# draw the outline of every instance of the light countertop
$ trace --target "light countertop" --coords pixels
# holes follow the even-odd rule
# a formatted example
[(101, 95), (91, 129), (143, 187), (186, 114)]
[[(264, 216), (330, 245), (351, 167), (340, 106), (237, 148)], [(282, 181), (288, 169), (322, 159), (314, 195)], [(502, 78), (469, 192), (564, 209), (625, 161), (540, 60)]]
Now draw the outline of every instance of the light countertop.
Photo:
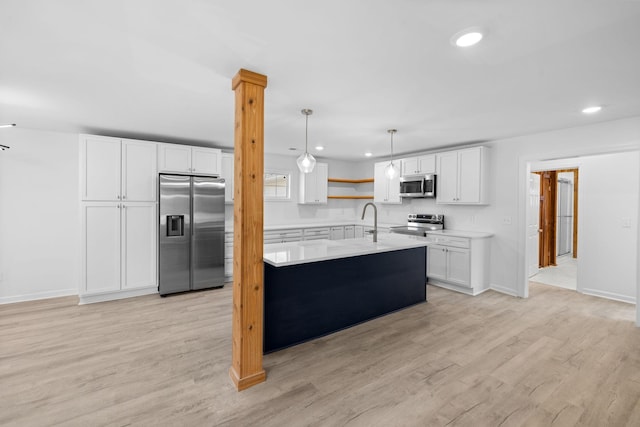
[(283, 243), (265, 244), (263, 258), (265, 262), (277, 267), (301, 264), (371, 254), (428, 246), (428, 242), (422, 237), (386, 233), (378, 235), (378, 243), (373, 243), (371, 236), (362, 238), (339, 240), (315, 240)]
[[(285, 224), (265, 224), (262, 228), (266, 231), (276, 230), (297, 229), (319, 228), (326, 227), (351, 225), (355, 225), (373, 227), (373, 218), (368, 218), (364, 220), (356, 219), (358, 220), (336, 220), (305, 222)], [(378, 228), (388, 228), (394, 226), (401, 225), (394, 223), (386, 223), (378, 222)], [(225, 223), (225, 228), (227, 232), (233, 231), (234, 224), (232, 220)]]
[(468, 238), (473, 239), (488, 238), (493, 236), (493, 233), (487, 232), (474, 231), (460, 230), (446, 229), (444, 230), (432, 231), (428, 231), (426, 234), (447, 236)]

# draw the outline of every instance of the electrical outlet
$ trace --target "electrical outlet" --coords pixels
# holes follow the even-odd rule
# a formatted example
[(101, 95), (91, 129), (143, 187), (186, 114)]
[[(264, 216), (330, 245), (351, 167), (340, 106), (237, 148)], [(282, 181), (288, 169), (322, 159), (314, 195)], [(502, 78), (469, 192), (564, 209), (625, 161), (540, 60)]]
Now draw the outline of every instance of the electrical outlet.
[(631, 218), (625, 217), (624, 219), (623, 217), (621, 221), (623, 229), (624, 228), (631, 228), (632, 224)]
[(469, 218), (469, 220), (470, 224), (474, 224), (476, 223), (476, 219), (475, 215), (471, 215)]
[(504, 216), (502, 220), (502, 224), (505, 225), (510, 225), (512, 224), (512, 220), (511, 216)]

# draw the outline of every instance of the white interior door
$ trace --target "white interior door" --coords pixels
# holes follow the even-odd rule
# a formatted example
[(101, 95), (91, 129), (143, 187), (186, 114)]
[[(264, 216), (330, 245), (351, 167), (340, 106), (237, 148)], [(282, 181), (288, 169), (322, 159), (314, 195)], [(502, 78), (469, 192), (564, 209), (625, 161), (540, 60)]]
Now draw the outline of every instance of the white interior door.
[(539, 235), (540, 227), (539, 223), (540, 193), (540, 175), (531, 173), (529, 180), (529, 196), (527, 217), (528, 219), (527, 228), (528, 262), (528, 278), (538, 273), (539, 269)]

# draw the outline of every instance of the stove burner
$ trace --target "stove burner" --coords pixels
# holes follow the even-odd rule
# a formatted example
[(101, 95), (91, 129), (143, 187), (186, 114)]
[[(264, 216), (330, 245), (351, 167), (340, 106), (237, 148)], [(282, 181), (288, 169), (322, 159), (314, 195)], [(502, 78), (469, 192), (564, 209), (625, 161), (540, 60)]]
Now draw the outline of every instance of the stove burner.
[(444, 215), (436, 214), (408, 214), (408, 221), (407, 226), (396, 226), (390, 228), (390, 232), (395, 233), (422, 236), (426, 236), (426, 231), (444, 230)]

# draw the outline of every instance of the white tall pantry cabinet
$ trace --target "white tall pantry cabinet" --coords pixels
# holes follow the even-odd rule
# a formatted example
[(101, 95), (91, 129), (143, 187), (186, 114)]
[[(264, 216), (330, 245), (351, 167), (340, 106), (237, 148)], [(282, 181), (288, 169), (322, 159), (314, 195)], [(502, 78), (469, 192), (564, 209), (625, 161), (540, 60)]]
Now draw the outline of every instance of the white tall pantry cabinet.
[(81, 303), (92, 302), (157, 292), (156, 260), (157, 222), (156, 197), (157, 187), (157, 143), (86, 135), (80, 135), (80, 143), (83, 258), (81, 288), (79, 292)]

